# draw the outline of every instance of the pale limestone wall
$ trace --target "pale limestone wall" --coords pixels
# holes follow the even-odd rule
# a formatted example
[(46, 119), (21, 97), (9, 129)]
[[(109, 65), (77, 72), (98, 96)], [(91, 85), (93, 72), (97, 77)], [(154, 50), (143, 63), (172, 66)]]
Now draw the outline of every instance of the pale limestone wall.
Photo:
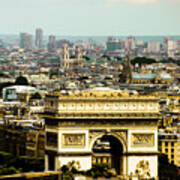
[(135, 174), (135, 170), (137, 169), (137, 165), (140, 161), (145, 160), (143, 161), (148, 161), (149, 163), (149, 170), (151, 177), (157, 177), (158, 175), (158, 171), (157, 173), (158, 169), (158, 160), (157, 156), (129, 156), (128, 159), (128, 174), (130, 175), (132, 172), (134, 176)]
[(58, 158), (59, 166), (62, 167), (63, 165), (67, 165), (69, 161), (70, 162), (74, 161), (76, 162), (78, 161), (80, 165), (80, 170), (87, 170), (91, 168), (92, 164), (92, 157), (90, 156), (83, 156), (85, 157), (77, 156), (79, 157), (75, 156), (72, 156), (68, 157), (60, 157)]
[(45, 171), (48, 171), (48, 155), (45, 155)]
[[(91, 168), (92, 164), (91, 156), (84, 155), (84, 157), (82, 153), (89, 153), (92, 151), (91, 146), (89, 143), (89, 129), (84, 128), (84, 129), (72, 127), (68, 129), (65, 128), (61, 129), (46, 129), (46, 131), (51, 132), (57, 132), (58, 134), (58, 147), (56, 148), (46, 147), (47, 150), (53, 150), (53, 149), (60, 153), (70, 153), (71, 155), (72, 156), (67, 155), (67, 157), (62, 155), (63, 156), (56, 157), (55, 164), (56, 169), (58, 169), (59, 165), (62, 166), (61, 164), (66, 164), (74, 160), (75, 161), (79, 160), (80, 163), (83, 168), (84, 166), (84, 170), (87, 169)], [(156, 153), (157, 151), (157, 132), (156, 128), (154, 128), (148, 129), (147, 127), (143, 129), (140, 126), (139, 129), (136, 125), (136, 128), (130, 127), (127, 130), (127, 152), (131, 153)], [(124, 156), (123, 159), (123, 174), (129, 174), (130, 176), (130, 172), (135, 172), (134, 168), (136, 167), (137, 163), (145, 158), (145, 160), (148, 158), (152, 159), (153, 157), (156, 161), (155, 157), (157, 156), (152, 156), (151, 154), (143, 156), (139, 155), (135, 156), (130, 155), (129, 157)], [(63, 147), (62, 143), (62, 139), (63, 135), (77, 135), (80, 134), (84, 135), (84, 145), (79, 147)], [(146, 146), (146, 144), (138, 146), (132, 146), (132, 134), (137, 134), (144, 135), (149, 134), (153, 135), (153, 145), (151, 146)], [(149, 165), (153, 167), (152, 172), (153, 172), (153, 176), (157, 175), (157, 162), (153, 165)], [(82, 155), (78, 155), (74, 156), (72, 154), (74, 153), (82, 154)], [(100, 137), (101, 137), (102, 133), (99, 133)], [(152, 162), (156, 162), (153, 159)], [(48, 168), (46, 164), (46, 169)], [(97, 138), (96, 136), (93, 138)], [(133, 160), (131, 159), (134, 158)]]
[[(74, 129), (69, 129), (71, 130), (61, 130), (58, 132), (59, 134), (58, 152), (62, 152), (60, 153), (65, 152), (87, 152), (92, 150), (89, 150), (88, 145), (88, 130), (84, 130), (76, 129), (78, 130)], [(67, 134), (76, 135), (81, 134), (85, 135), (85, 138), (84, 145), (80, 145), (79, 147), (72, 147), (64, 146), (64, 148), (62, 144), (63, 139), (62, 139), (64, 134), (65, 135)]]

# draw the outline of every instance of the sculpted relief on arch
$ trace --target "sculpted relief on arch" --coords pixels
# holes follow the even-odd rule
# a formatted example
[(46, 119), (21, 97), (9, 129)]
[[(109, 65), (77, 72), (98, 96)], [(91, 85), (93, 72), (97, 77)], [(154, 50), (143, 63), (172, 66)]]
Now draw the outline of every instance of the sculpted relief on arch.
[(89, 136), (88, 140), (89, 142), (89, 146), (92, 147), (93, 143), (99, 138), (100, 138), (105, 135), (111, 135), (118, 139), (123, 145), (125, 149), (123, 150), (126, 150), (127, 146), (127, 132), (123, 130), (113, 130), (109, 131), (103, 130), (90, 130), (89, 132)]

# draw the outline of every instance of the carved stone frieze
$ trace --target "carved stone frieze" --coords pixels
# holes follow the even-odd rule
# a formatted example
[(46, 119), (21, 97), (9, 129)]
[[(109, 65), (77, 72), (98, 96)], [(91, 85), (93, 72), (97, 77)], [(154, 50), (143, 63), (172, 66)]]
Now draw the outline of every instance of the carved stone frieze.
[(59, 120), (58, 125), (60, 127), (78, 127), (87, 128), (87, 127), (91, 129), (91, 128), (95, 129), (99, 127), (106, 129), (108, 128), (112, 129), (117, 128), (118, 131), (122, 131), (121, 128), (121, 127), (125, 127), (130, 128), (140, 126), (147, 126), (149, 127), (156, 126), (158, 122), (149, 120), (150, 121), (138, 120), (139, 121), (132, 120), (130, 121), (125, 119), (121, 120), (115, 119), (116, 120), (110, 119), (106, 120)]
[(149, 134), (145, 133), (133, 133), (131, 136), (131, 145), (134, 147), (139, 146), (137, 147), (141, 146), (143, 147), (146, 146), (154, 146), (154, 134), (152, 133), (147, 133)]
[(127, 139), (127, 131), (116, 130), (115, 133), (122, 138), (123, 138), (123, 139), (126, 143)]
[(96, 137), (100, 136), (102, 133), (102, 135), (105, 134), (104, 131), (100, 130), (99, 131), (95, 130), (90, 130), (89, 132), (89, 136), (88, 140), (89, 146), (91, 144), (94, 139), (96, 139)]
[(149, 163), (150, 165), (149, 161), (145, 160), (142, 160), (138, 162), (136, 166), (135, 175), (139, 176), (143, 179), (149, 179), (151, 177)]
[(80, 147), (84, 147), (85, 145), (85, 134), (62, 134), (62, 147), (65, 148), (74, 147), (72, 148)]

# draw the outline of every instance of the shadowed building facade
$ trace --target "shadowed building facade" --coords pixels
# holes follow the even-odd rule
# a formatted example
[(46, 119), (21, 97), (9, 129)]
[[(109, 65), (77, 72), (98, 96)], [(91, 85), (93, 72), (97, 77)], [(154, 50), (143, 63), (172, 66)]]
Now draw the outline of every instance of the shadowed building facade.
[(160, 117), (158, 99), (152, 97), (137, 96), (125, 94), (120, 91), (107, 88), (97, 88), (79, 91), (68, 91), (52, 92), (47, 95), (45, 101), (46, 105), (45, 112), (45, 118), (46, 126), (45, 130), (46, 134), (45, 157), (45, 166), (46, 170), (56, 170), (71, 161), (77, 161), (81, 170), (86, 170), (91, 168), (92, 164), (107, 163), (117, 174), (125, 176), (136, 175), (140, 175), (145, 178), (158, 176), (158, 162), (157, 158), (158, 154), (157, 122)]

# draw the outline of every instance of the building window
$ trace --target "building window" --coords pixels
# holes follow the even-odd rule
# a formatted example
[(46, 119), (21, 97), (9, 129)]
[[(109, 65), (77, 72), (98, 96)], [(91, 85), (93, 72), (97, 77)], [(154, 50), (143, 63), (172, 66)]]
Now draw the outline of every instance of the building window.
[(174, 146), (174, 142), (171, 142), (171, 146)]
[(53, 101), (50, 101), (50, 106), (52, 107), (54, 105)]
[(57, 133), (51, 132), (47, 132), (46, 135), (46, 145), (48, 146), (57, 147), (58, 138)]
[(26, 154), (31, 157), (32, 156), (36, 155), (35, 154), (35, 152), (31, 150), (27, 150)]
[(158, 149), (160, 151), (162, 151), (162, 146), (159, 146)]
[(168, 142), (165, 142), (165, 146), (168, 146)]

